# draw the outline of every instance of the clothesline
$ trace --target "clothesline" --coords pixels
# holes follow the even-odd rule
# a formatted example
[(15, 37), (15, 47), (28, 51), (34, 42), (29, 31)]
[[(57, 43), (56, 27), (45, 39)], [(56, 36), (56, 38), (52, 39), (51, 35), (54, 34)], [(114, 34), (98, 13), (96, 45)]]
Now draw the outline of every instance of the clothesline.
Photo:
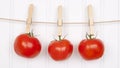
[[(0, 18), (0, 20), (10, 21), (21, 22), (26, 22), (26, 20), (22, 20), (14, 19), (4, 18)], [(107, 21), (97, 21), (93, 23), (111, 23), (120, 22), (120, 20), (109, 20)], [(63, 22), (63, 24), (88, 24), (88, 22)], [(56, 24), (56, 22), (48, 22), (36, 21), (32, 21), (32, 23), (38, 23), (51, 24)]]

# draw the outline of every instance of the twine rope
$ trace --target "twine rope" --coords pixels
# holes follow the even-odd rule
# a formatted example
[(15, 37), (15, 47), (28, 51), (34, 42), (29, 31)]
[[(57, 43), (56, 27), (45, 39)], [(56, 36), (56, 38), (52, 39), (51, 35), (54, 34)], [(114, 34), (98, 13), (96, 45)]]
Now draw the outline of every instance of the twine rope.
[[(26, 22), (26, 20), (22, 20), (14, 19), (4, 18), (0, 18), (0, 20), (8, 21), (21, 22)], [(94, 23), (111, 23), (120, 22), (120, 20), (110, 20), (106, 21), (97, 21)], [(63, 24), (88, 24), (88, 22), (63, 22)], [(32, 23), (38, 23), (51, 24), (57, 24), (57, 22), (48, 22), (36, 21), (32, 21)]]

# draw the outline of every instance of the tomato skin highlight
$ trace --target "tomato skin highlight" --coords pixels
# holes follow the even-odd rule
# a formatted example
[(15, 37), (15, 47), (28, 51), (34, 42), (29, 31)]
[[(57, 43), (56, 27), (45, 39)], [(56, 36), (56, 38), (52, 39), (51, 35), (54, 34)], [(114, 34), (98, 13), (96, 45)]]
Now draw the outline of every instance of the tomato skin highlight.
[(64, 39), (58, 41), (56, 40), (51, 42), (48, 47), (48, 52), (52, 59), (56, 60), (57, 61), (65, 60), (66, 59), (70, 57), (73, 51), (73, 46), (68, 40)]
[(35, 57), (40, 53), (41, 49), (41, 45), (38, 39), (34, 37), (32, 37), (28, 34), (22, 34), (20, 35), (16, 38), (16, 39), (14, 43), (14, 49), (17, 54), (23, 57), (30, 58), (34, 58)]
[(102, 56), (104, 52), (104, 46), (101, 40), (97, 39), (85, 39), (81, 41), (78, 47), (78, 50), (82, 57), (86, 60), (92, 60), (97, 59), (101, 57), (102, 57)]

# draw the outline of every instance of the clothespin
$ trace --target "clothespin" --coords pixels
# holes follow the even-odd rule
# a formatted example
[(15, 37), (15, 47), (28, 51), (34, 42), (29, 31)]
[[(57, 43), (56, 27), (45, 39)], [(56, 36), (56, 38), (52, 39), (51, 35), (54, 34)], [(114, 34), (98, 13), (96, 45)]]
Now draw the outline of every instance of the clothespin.
[(30, 4), (28, 11), (28, 17), (26, 23), (26, 33), (30, 33), (30, 29), (32, 22), (33, 9), (33, 4)]
[(57, 23), (58, 29), (58, 36), (60, 36), (61, 38), (62, 32), (63, 21), (62, 18), (62, 6), (60, 6), (62, 5), (58, 6), (58, 19)]
[(94, 25), (93, 16), (93, 12), (92, 5), (89, 5), (88, 8), (88, 12), (89, 24), (89, 29), (90, 33), (89, 31), (90, 35), (94, 35), (94, 31), (93, 27)]

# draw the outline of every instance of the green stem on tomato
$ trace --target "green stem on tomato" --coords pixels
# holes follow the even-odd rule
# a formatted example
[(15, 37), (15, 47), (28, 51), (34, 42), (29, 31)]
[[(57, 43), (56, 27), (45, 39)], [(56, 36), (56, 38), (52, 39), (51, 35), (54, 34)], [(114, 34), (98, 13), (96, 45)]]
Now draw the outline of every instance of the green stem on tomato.
[(57, 36), (59, 37), (59, 41), (62, 40), (61, 35)]
[(28, 34), (31, 38), (32, 37), (34, 36), (33, 32), (29, 32)]
[(89, 37), (90, 39), (94, 39), (91, 37), (94, 35), (90, 34)]
[(94, 39), (94, 37), (95, 39), (94, 34), (88, 34), (87, 32), (86, 37), (88, 39)]

